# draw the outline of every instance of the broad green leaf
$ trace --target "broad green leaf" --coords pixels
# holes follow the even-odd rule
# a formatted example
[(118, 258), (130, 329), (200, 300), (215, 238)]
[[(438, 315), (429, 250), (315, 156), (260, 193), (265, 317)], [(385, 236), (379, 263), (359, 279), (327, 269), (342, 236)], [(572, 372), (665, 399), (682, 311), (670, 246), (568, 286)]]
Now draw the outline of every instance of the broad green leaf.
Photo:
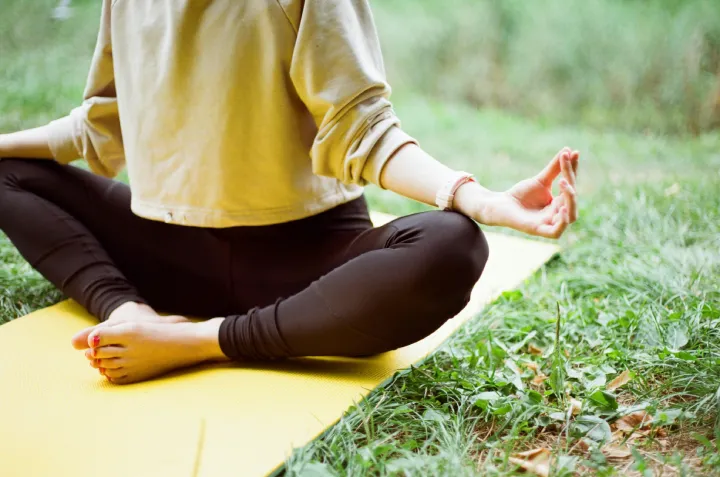
[(489, 391), (485, 392), (482, 392), (472, 397), (476, 400), (481, 400), (489, 402), (493, 402), (500, 398), (501, 396), (500, 394), (494, 391)]
[(508, 353), (506, 349), (498, 344), (496, 341), (492, 346), (491, 349), (492, 355), (500, 359), (505, 359), (508, 355)]
[(560, 397), (564, 394), (565, 384), (564, 378), (564, 374), (559, 366), (556, 366), (551, 372), (547, 381), (556, 396)]
[(499, 416), (504, 415), (512, 411), (512, 405), (508, 403), (498, 408), (493, 410), (492, 414), (495, 415)]
[(618, 409), (618, 404), (616, 399), (614, 395), (606, 391), (601, 390), (597, 390), (591, 394), (588, 398), (592, 404), (599, 407), (603, 409), (603, 410), (614, 411)]
[(529, 401), (534, 404), (539, 404), (543, 402), (543, 396), (538, 392), (534, 390), (529, 390), (525, 393)]
[(612, 314), (603, 312), (599, 312), (597, 319), (597, 322), (603, 326), (606, 326), (611, 323), (617, 319), (617, 317)]
[(684, 324), (678, 323), (672, 323), (668, 330), (667, 335), (667, 345), (671, 351), (677, 351), (684, 347), (688, 343), (689, 339), (687, 334), (687, 330)]
[(681, 359), (688, 361), (696, 361), (698, 357), (696, 357), (690, 353), (685, 351), (679, 351), (673, 354), (678, 358)]
[(513, 373), (509, 378), (510, 381), (515, 387), (518, 391), (523, 391), (526, 389), (525, 388), (520, 375), (516, 374)]
[(567, 375), (568, 377), (573, 379), (582, 380), (584, 376), (584, 374), (582, 370), (578, 370), (568, 366), (566, 370)]
[(488, 410), (490, 404), (498, 400), (502, 396), (498, 393), (493, 391), (483, 392), (476, 395), (470, 398), (474, 400), (474, 406), (486, 411)]
[(604, 419), (591, 415), (583, 415), (577, 417), (575, 421), (571, 424), (570, 429), (573, 436), (578, 437), (586, 437), (594, 441), (602, 444), (610, 442), (612, 438), (612, 433), (609, 425)]
[(373, 449), (373, 453), (376, 458), (379, 458), (395, 450), (396, 446), (392, 444), (382, 444), (380, 445), (376, 445)]
[(607, 381), (605, 373), (601, 370), (597, 368), (593, 367), (585, 370), (584, 383), (587, 390), (604, 387)]
[(600, 370), (606, 374), (615, 374), (617, 373), (616, 369), (611, 366), (607, 363), (604, 363), (600, 365)]
[(412, 409), (410, 408), (406, 405), (403, 405), (399, 406), (393, 410), (393, 415), (397, 415), (404, 414), (412, 412)]
[(653, 423), (660, 425), (672, 425), (677, 419), (683, 415), (683, 410), (675, 408), (670, 409), (658, 410), (653, 417)]
[[(385, 466), (385, 470), (392, 475), (422, 475), (422, 471), (426, 470), (427, 464), (426, 458), (422, 456), (414, 454), (413, 454), (388, 461)], [(374, 474), (369, 471), (370, 476)]]
[(522, 300), (524, 297), (522, 292), (518, 290), (514, 290), (512, 291), (507, 291), (502, 293), (501, 298), (503, 299), (511, 302), (518, 301)]
[(426, 421), (445, 422), (450, 418), (448, 416), (437, 411), (432, 409), (427, 409), (422, 416), (422, 421)]
[(576, 456), (560, 455), (557, 459), (554, 475), (571, 475), (575, 472), (576, 466), (580, 458)]
[(415, 450), (421, 447), (420, 443), (416, 440), (412, 439), (402, 444), (402, 449), (412, 450), (410, 451)]

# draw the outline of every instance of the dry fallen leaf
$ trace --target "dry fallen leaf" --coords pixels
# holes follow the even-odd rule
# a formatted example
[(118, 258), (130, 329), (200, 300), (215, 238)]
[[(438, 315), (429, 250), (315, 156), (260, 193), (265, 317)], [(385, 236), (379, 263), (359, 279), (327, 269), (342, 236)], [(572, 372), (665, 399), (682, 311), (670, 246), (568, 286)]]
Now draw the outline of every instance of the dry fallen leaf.
[(573, 398), (570, 398), (570, 407), (572, 415), (575, 416), (581, 413), (582, 409), (582, 402), (579, 401)]
[(533, 344), (529, 344), (528, 346), (528, 350), (530, 354), (540, 356), (543, 354), (543, 350)]
[(630, 432), (635, 431), (649, 430), (652, 422), (652, 416), (643, 410), (639, 410), (620, 418), (613, 423), (612, 427), (617, 430)]
[(629, 370), (625, 370), (608, 384), (605, 388), (609, 391), (613, 391), (626, 384), (633, 378)]
[(632, 455), (630, 450), (627, 446), (623, 445), (608, 445), (601, 450), (608, 460), (615, 460), (615, 461), (628, 459)]
[(540, 477), (548, 477), (549, 475), (551, 462), (551, 451), (545, 448), (538, 448), (517, 454), (513, 457), (510, 457), (509, 460), (512, 464), (516, 465), (526, 472), (530, 472)]
[(544, 381), (548, 379), (548, 378), (549, 377), (542, 373), (540, 373), (534, 377), (531, 382), (534, 385), (541, 386), (544, 382)]
[(583, 437), (576, 443), (576, 447), (581, 450), (585, 452), (589, 451), (593, 442), (589, 439), (585, 437)]
[(612, 432), (611, 442), (616, 442), (623, 441), (627, 438), (624, 432), (619, 430), (615, 430), (617, 431)]
[(540, 457), (547, 455), (548, 459), (551, 454), (550, 450), (546, 448), (542, 447), (538, 448), (532, 449), (518, 453), (515, 453), (514, 456), (519, 458), (531, 460)]
[(521, 364), (528, 369), (529, 369), (536, 373), (537, 374), (539, 370), (539, 367), (537, 363), (533, 362), (525, 362)]

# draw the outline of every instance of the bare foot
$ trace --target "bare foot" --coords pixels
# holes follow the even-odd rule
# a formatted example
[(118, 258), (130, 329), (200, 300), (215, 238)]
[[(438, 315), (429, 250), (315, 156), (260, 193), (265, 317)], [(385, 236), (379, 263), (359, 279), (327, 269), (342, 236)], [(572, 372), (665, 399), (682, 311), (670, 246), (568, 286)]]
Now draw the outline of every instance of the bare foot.
[(139, 322), (113, 324), (93, 331), (88, 339), (93, 346), (84, 352), (91, 366), (97, 369), (113, 383), (124, 384), (146, 380), (178, 368), (185, 367), (205, 361), (229, 359), (221, 351), (218, 340), (218, 330), (223, 319), (217, 318), (205, 322), (165, 323)]
[(191, 322), (187, 318), (175, 315), (169, 316), (160, 316), (154, 309), (147, 305), (133, 302), (127, 302), (115, 309), (106, 321), (97, 325), (86, 328), (74, 335), (71, 341), (74, 348), (79, 349), (86, 349), (92, 346), (87, 339), (93, 330), (121, 323), (137, 322), (164, 323), (176, 323)]

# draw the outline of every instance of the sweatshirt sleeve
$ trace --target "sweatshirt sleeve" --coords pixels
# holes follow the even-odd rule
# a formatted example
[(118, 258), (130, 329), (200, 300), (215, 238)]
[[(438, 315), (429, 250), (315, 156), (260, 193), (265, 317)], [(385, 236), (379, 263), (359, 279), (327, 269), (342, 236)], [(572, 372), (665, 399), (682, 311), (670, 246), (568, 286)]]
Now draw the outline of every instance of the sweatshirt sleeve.
[(52, 122), (48, 126), (49, 145), (55, 159), (59, 163), (66, 164), (76, 159), (84, 158), (95, 173), (112, 178), (121, 170), (125, 163), (115, 86), (111, 44), (110, 19), (112, 0), (104, 0), (99, 34), (92, 60), (82, 105), (74, 109), (65, 117)]
[(387, 161), (402, 145), (417, 142), (402, 130), (389, 100), (391, 90), (387, 82), (377, 33), (368, 0), (305, 0), (301, 5), (295, 26), (297, 35), (290, 68), (291, 80), (299, 96), (314, 118), (318, 131), (310, 152), (314, 174), (338, 178), (346, 183), (364, 185), (368, 182), (380, 185), (380, 172)]

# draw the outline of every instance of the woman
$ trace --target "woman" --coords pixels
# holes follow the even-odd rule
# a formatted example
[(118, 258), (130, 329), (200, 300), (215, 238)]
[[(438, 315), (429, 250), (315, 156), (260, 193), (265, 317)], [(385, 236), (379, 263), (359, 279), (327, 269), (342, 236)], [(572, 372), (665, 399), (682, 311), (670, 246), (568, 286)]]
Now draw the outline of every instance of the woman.
[[(148, 2), (141, 0), (104, 0), (101, 27), (82, 105), (66, 117), (39, 128), (0, 136), (0, 226), (20, 252), (39, 272), (100, 320), (100, 324), (79, 333), (71, 342), (112, 383), (134, 383), (180, 367), (208, 360), (262, 360), (311, 355), (363, 356), (398, 348), (427, 336), (464, 307), (488, 257), (487, 243), (475, 222), (510, 227), (534, 235), (557, 238), (576, 217), (575, 177), (579, 154), (565, 147), (539, 174), (500, 194), (483, 188), (467, 174), (451, 170), (425, 153), (402, 129), (392, 109), (376, 31), (367, 0), (243, 0)], [(444, 210), (406, 216), (380, 228), (372, 228), (361, 188), (368, 182)], [(131, 187), (108, 179), (127, 165)], [(86, 158), (94, 174), (66, 165), (77, 158)], [(558, 178), (561, 193), (553, 198), (552, 185)], [(183, 316), (206, 317), (205, 321), (191, 322)], [(177, 314), (160, 316), (155, 310)]]

